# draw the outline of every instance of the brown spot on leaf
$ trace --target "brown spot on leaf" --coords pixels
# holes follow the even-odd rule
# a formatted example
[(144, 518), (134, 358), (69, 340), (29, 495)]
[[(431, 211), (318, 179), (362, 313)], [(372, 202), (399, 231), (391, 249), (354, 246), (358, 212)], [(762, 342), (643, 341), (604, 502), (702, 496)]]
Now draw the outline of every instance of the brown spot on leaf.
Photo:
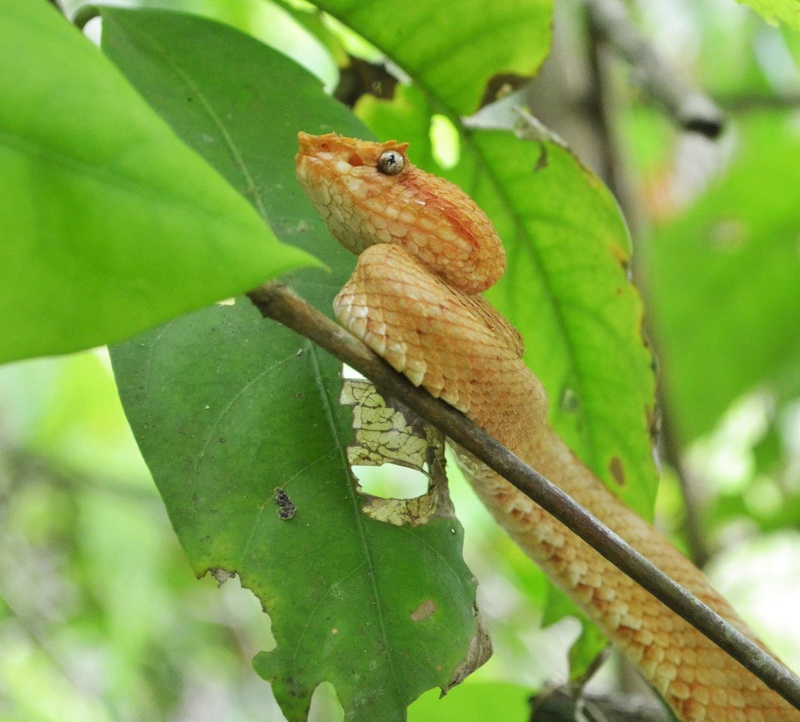
[(619, 244), (613, 243), (609, 245), (609, 250), (611, 254), (624, 271), (627, 272), (630, 265), (630, 254), (628, 249)]
[(484, 626), (477, 606), (473, 603), (473, 614), (476, 624), (476, 632), (470, 642), (467, 656), (454, 672), (450, 680), (442, 689), (442, 697), (455, 686), (459, 684), (475, 670), (484, 664), (492, 654), (492, 647), (490, 638)]
[(549, 162), (549, 158), (547, 150), (547, 147), (545, 143), (540, 143), (540, 153), (536, 163), (534, 167), (534, 173), (535, 173), (544, 169), (548, 166)]
[(650, 439), (655, 444), (660, 437), (661, 427), (661, 416), (660, 409), (657, 403), (653, 405), (645, 408), (645, 412)]
[(616, 483), (620, 486), (624, 486), (626, 482), (624, 466), (622, 460), (617, 456), (613, 456), (609, 464), (609, 469)]
[(486, 85), (483, 97), (480, 103), (480, 107), (487, 105), (505, 97), (516, 90), (529, 80), (529, 77), (511, 73), (501, 73), (490, 78)]
[(411, 620), (417, 622), (426, 619), (436, 612), (436, 605), (434, 601), (430, 599), (427, 599), (420, 604), (415, 610), (410, 613)]

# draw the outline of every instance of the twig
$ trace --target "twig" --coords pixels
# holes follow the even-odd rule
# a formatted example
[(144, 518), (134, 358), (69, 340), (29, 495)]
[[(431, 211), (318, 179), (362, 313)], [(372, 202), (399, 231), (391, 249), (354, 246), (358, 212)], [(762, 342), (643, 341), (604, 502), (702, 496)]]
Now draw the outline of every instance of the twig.
[(711, 139), (717, 138), (722, 131), (724, 123), (723, 113), (715, 103), (704, 93), (690, 84), (675, 67), (671, 66), (654, 48), (647, 38), (642, 34), (632, 21), (622, 0), (585, 0), (591, 24), (598, 35), (604, 40), (631, 66), (634, 82), (656, 101), (663, 106), (669, 115), (685, 130), (699, 133)]
[(531, 468), (454, 408), (416, 387), (390, 367), (364, 344), (325, 316), (282, 283), (272, 282), (250, 292), (248, 296), (264, 317), (272, 318), (313, 341), (373, 381), (382, 391), (399, 398), (418, 415), (478, 458), (561, 522), (632, 579), (716, 644), (795, 707), (800, 709), (800, 680), (763, 650), (690, 593), (666, 575), (617, 535), (606, 527), (546, 478)]
[(660, 403), (663, 410), (660, 438), (664, 461), (676, 472), (684, 502), (685, 519), (683, 526), (691, 558), (698, 567), (703, 568), (711, 557), (710, 549), (703, 534), (701, 515), (702, 498), (699, 492), (703, 480), (697, 479), (695, 474), (689, 469), (688, 465), (682, 462), (681, 449), (674, 426), (675, 414), (663, 398)]
[(587, 66), (590, 81), (588, 87), (585, 110), (587, 118), (594, 126), (600, 141), (597, 149), (599, 160), (597, 172), (600, 177), (609, 187), (615, 197), (620, 198), (620, 179), (622, 172), (620, 165), (621, 158), (616, 149), (611, 127), (611, 104), (607, 102), (609, 91), (607, 79), (603, 62), (606, 48), (602, 42), (595, 24), (589, 23), (588, 53)]
[(800, 92), (780, 93), (774, 95), (753, 93), (754, 94), (726, 95), (716, 96), (717, 103), (730, 113), (741, 113), (778, 110), (795, 111), (800, 107)]
[[(595, 6), (608, 8), (604, 15), (609, 15), (614, 9), (614, 1), (587, 0), (587, 7), (590, 13), (590, 53), (589, 62), (592, 79), (592, 117), (597, 125), (606, 176), (602, 176), (616, 197), (629, 224), (634, 245), (634, 259), (641, 234), (642, 219), (640, 205), (632, 196), (620, 157), (615, 145), (609, 122), (610, 109), (614, 107), (614, 98), (608, 96), (612, 85), (607, 82), (598, 41), (610, 42), (608, 29), (602, 24), (603, 11)], [(700, 531), (697, 493), (693, 491), (695, 482), (687, 476), (688, 471), (680, 460), (680, 449), (674, 437), (671, 409), (665, 406), (664, 399), (659, 399), (658, 406), (661, 410), (660, 438), (664, 461), (678, 472), (678, 477), (683, 493), (686, 521), (687, 539), (694, 563), (702, 568), (709, 557), (708, 549)], [(643, 275), (640, 263), (632, 265), (634, 283), (640, 288), (646, 285), (648, 279)], [(624, 20), (617, 24), (617, 31), (621, 34), (631, 32), (632, 23), (626, 14)], [(651, 329), (652, 319), (645, 317), (646, 331), (652, 343), (659, 337)], [(646, 40), (641, 39), (642, 47), (646, 47)], [(654, 50), (642, 51), (654, 55)], [(633, 33), (639, 32), (633, 27)], [(631, 27), (620, 27), (625, 24)]]

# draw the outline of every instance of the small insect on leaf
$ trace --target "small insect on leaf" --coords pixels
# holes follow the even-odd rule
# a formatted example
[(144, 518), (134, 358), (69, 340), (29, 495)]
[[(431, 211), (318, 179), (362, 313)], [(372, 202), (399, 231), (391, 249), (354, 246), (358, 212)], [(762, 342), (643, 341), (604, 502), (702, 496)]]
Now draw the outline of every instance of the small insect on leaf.
[(283, 520), (289, 520), (296, 514), (296, 507), (286, 492), (281, 487), (275, 487), (275, 501), (278, 507), (277, 514)]

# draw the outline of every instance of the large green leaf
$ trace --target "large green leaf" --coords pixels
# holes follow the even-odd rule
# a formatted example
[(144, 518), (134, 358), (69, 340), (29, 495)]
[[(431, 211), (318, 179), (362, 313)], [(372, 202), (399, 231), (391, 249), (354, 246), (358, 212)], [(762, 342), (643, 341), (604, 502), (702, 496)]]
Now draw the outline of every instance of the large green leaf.
[[(232, 306), (208, 309), (181, 318), (115, 348), (112, 356), (126, 413), (195, 573), (200, 576), (215, 568), (235, 572), (269, 612), (277, 648), (256, 658), (256, 670), (273, 684), (274, 693), (288, 720), (305, 720), (314, 688), (324, 680), (333, 683), (349, 720), (403, 720), (407, 706), (426, 689), (446, 686), (456, 667), (464, 660), (476, 626), (471, 612), (476, 583), (460, 558), (462, 531), (455, 519), (440, 518), (420, 528), (392, 526), (364, 517), (342, 447), (349, 441), (348, 414), (339, 404), (335, 386), (340, 364), (291, 332), (263, 320), (245, 299)], [(278, 515), (276, 488), (284, 489), (297, 511), (286, 521)], [(413, 613), (425, 602), (436, 611), (417, 621)]]
[(368, 40), (390, 58), (452, 113), (466, 115), (475, 111), (493, 79), (509, 75), (531, 76), (538, 68), (548, 53), (551, 34), (552, 0), (461, 0), (458, 4), (445, 0), (406, 0), (400, 3), (389, 0), (323, 0), (314, 3)]
[(37, 355), (63, 353), (118, 340), (169, 318), (249, 288), (313, 259), (293, 248), (279, 244), (258, 213), (203, 160), (187, 148), (89, 41), (42, 0), (27, 2), (5, 0), (0, 8), (0, 251), (0, 361)]
[[(571, 153), (552, 141), (524, 142), (508, 131), (474, 131), (465, 135), (466, 162), (473, 166), (463, 179), (497, 227), (507, 251), (508, 269), (503, 279), (487, 295), (521, 332), (526, 342), (525, 360), (542, 381), (551, 400), (550, 421), (572, 450), (630, 506), (647, 519), (652, 516), (657, 484), (650, 429), (654, 403), (654, 380), (651, 355), (642, 338), (642, 301), (628, 278), (629, 244), (627, 229), (611, 194)], [(582, 635), (570, 651), (571, 675), (580, 675), (606, 644), (594, 626), (584, 622)], [(584, 618), (556, 589), (548, 598), (545, 621), (553, 621), (572, 613)]]
[[(390, 526), (365, 517), (342, 448), (350, 440), (349, 411), (338, 404), (340, 363), (278, 324), (264, 321), (245, 299), (232, 306), (214, 307), (179, 319), (112, 349), (112, 359), (126, 413), (195, 572), (199, 575), (214, 567), (237, 572), (270, 613), (277, 649), (256, 658), (256, 670), (272, 682), (276, 697), (289, 720), (305, 719), (313, 689), (323, 680), (333, 683), (349, 720), (403, 720), (407, 706), (426, 689), (446, 685), (466, 654), (477, 627), (473, 614), (475, 580), (461, 559), (462, 531), (455, 519), (443, 517), (418, 528)], [(104, 10), (104, 48), (171, 125), (256, 203), (263, 207), (280, 237), (317, 250), (334, 272), (299, 271), (291, 282), (306, 297), (326, 310), (355, 260), (337, 246), (293, 179), (297, 130), (370, 135), (344, 108), (322, 94), (318, 81), (279, 54), (228, 28), (195, 18), (167, 13)], [(290, 520), (278, 517), (276, 486), (288, 494), (297, 511)], [(412, 615), (424, 602), (428, 615)]]
[(665, 388), (680, 437), (686, 442), (711, 429), (728, 406), (741, 394), (760, 384), (781, 383), (800, 365), (800, 255), (797, 248), (800, 235), (797, 188), (797, 160), (800, 156), (800, 138), (792, 121), (756, 116), (739, 126), (739, 146), (735, 160), (728, 172), (699, 199), (695, 206), (679, 218), (658, 228), (650, 245), (647, 265), (659, 342)]
[(484, 722), (488, 720), (496, 720), (500, 722), (524, 722), (530, 718), (530, 705), (531, 689), (519, 685), (497, 682), (485, 683), (468, 683), (456, 689), (443, 700), (437, 699), (431, 692), (425, 695), (409, 709), (409, 722)]

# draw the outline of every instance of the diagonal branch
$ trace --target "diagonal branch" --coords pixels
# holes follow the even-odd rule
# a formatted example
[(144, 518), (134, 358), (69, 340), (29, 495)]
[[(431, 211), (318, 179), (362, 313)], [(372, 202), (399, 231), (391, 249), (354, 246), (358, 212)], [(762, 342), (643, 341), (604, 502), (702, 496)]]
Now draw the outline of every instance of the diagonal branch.
[(693, 85), (674, 67), (657, 52), (651, 43), (633, 23), (622, 0), (585, 0), (592, 31), (605, 41), (631, 66), (633, 82), (663, 107), (678, 125), (685, 130), (699, 133), (711, 139), (717, 138), (723, 130), (724, 120), (722, 111), (707, 95)]
[(272, 318), (313, 341), (374, 382), (382, 391), (398, 398), (418, 415), (478, 458), (557, 519), (637, 583), (716, 644), (795, 707), (800, 709), (800, 680), (763, 650), (690, 593), (674, 581), (542, 475), (531, 468), (454, 408), (412, 384), (360, 341), (329, 319), (281, 282), (272, 282), (250, 292), (248, 296), (264, 317)]

